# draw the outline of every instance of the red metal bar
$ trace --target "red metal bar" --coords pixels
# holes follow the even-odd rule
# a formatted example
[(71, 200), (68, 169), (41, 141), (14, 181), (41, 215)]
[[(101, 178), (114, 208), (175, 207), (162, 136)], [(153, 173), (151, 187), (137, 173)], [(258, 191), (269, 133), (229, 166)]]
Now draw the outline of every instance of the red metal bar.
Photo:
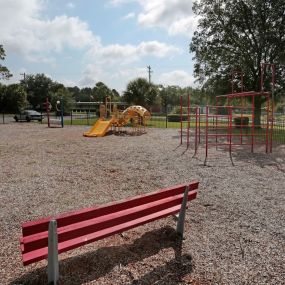
[(251, 147), (251, 152), (255, 151), (254, 150), (254, 142), (255, 126), (255, 122), (254, 124), (255, 116), (254, 114), (255, 110), (255, 98), (256, 97), (252, 96), (252, 126), (251, 130), (252, 134)]
[(274, 121), (274, 108), (275, 102), (274, 98), (275, 82), (275, 64), (273, 64), (271, 65), (272, 71), (272, 104), (271, 125), (270, 142), (270, 154), (272, 151), (273, 137)]
[(231, 162), (232, 160), (232, 108), (230, 108), (229, 111), (229, 123), (230, 121), (229, 130), (230, 130), (229, 133), (229, 151)]
[(206, 165), (208, 154), (208, 120), (209, 108), (210, 107), (206, 106), (206, 122), (205, 137), (205, 156), (204, 165)]
[(265, 150), (267, 154), (268, 152), (269, 137), (268, 139), (269, 132), (268, 134), (269, 128), (269, 116), (270, 110), (269, 108), (271, 107), (269, 103), (269, 97), (267, 97), (266, 100), (266, 107), (267, 105), (266, 110), (267, 110), (266, 114), (267, 112), (266, 129), (266, 146)]
[(200, 106), (198, 110), (200, 111), (198, 111), (199, 113), (199, 145), (201, 141), (201, 111)]

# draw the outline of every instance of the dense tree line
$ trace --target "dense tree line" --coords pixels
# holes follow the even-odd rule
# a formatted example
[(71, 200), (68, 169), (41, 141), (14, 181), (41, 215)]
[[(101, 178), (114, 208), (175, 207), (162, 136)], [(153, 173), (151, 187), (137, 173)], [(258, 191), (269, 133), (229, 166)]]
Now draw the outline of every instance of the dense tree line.
[[(285, 70), (284, 66), (285, 62), (285, 52), (284, 48), (285, 44), (285, 0), (221, 0), (217, 1), (207, 0), (199, 0), (194, 3), (193, 10), (200, 17), (199, 24), (190, 44), (190, 52), (194, 52), (195, 66), (194, 74), (203, 86), (203, 89), (211, 96), (225, 94), (231, 92), (231, 72), (236, 69), (244, 73), (244, 80), (243, 82), (245, 91), (258, 91), (263, 89), (271, 92), (271, 75), (269, 69), (266, 73), (266, 79), (263, 87), (260, 86), (261, 70), (261, 63), (272, 63), (276, 64), (276, 82), (275, 99), (280, 100), (284, 97)], [(256, 124), (259, 125), (261, 111), (261, 107), (263, 102), (260, 97), (256, 97), (255, 104), (255, 116)], [(241, 79), (236, 77), (234, 91), (239, 91), (241, 87)]]

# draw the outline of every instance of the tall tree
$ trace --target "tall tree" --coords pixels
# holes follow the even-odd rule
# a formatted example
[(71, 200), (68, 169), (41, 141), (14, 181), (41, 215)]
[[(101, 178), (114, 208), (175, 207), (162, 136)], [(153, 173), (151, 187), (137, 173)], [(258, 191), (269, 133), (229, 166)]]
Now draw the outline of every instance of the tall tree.
[(93, 89), (93, 97), (95, 101), (101, 102), (105, 102), (106, 97), (110, 97), (112, 101), (114, 96), (114, 95), (111, 89), (106, 85), (102, 82), (97, 82), (94, 88)]
[(149, 108), (150, 107), (154, 104), (156, 97), (158, 94), (158, 88), (154, 85), (153, 84), (148, 82), (145, 78), (137, 78), (137, 79), (130, 81), (127, 86), (127, 90), (124, 93), (123, 98), (127, 103), (139, 105)]
[(69, 90), (68, 88), (62, 87), (61, 86), (54, 94), (53, 92), (51, 102), (54, 111), (56, 110), (57, 102), (57, 101), (62, 100), (62, 101), (64, 108), (64, 113), (68, 113), (72, 110), (74, 106), (75, 100), (72, 94)]
[(53, 82), (51, 79), (43, 74), (38, 74), (34, 75), (26, 75), (25, 80), (21, 80), (21, 84), (26, 88), (27, 94), (27, 98), (29, 102), (33, 107), (34, 108), (38, 108), (45, 102), (47, 97), (51, 97), (51, 93), (55, 91), (56, 90), (52, 90)]
[[(276, 86), (279, 90), (284, 88), (285, 78), (285, 69), (279, 63), (284, 63), (285, 53), (285, 0), (201, 0), (194, 3), (193, 10), (200, 18), (197, 30), (194, 34), (190, 47), (190, 52), (194, 52), (196, 62), (194, 70), (195, 76), (203, 83), (205, 88), (214, 88), (220, 86), (219, 91), (230, 90), (231, 70), (242, 70), (245, 75), (245, 79), (244, 84), (245, 90), (260, 90), (260, 81), (261, 73), (260, 62), (276, 63)], [(262, 101), (260, 97), (255, 100), (255, 111), (256, 125), (260, 122), (261, 107)], [(270, 90), (270, 80), (265, 81), (265, 89)], [(267, 79), (271, 76), (267, 74)]]
[[(9, 79), (12, 75), (8, 69), (8, 68), (0, 64), (0, 79)], [(3, 60), (4, 62), (5, 56), (6, 56), (5, 51), (2, 44), (1, 46), (0, 44), (0, 60)]]
[(3, 85), (0, 85), (0, 106), (1, 112), (17, 112), (22, 109), (24, 109), (27, 105), (27, 95), (25, 89), (19, 84), (12, 84), (7, 86)]

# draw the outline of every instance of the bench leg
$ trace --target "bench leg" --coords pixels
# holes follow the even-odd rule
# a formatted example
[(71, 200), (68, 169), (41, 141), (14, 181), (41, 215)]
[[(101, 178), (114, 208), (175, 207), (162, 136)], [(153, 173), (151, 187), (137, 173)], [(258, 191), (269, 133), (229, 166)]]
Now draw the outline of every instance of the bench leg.
[(186, 186), (186, 187), (183, 198), (181, 208), (179, 214), (177, 225), (177, 229), (176, 230), (181, 236), (182, 239), (183, 237), (184, 231), (184, 227), (185, 217), (187, 205), (188, 198), (189, 186)]
[(56, 285), (57, 282), (59, 278), (59, 273), (58, 252), (58, 243), (57, 228), (57, 224), (56, 220), (51, 220), (49, 224), (48, 241), (48, 284), (51, 284)]

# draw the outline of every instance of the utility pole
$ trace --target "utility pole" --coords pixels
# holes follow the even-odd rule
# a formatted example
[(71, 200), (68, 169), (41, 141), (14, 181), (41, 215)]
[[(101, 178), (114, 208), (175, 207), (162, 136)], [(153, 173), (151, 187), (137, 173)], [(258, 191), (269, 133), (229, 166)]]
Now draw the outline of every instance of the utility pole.
[(148, 72), (149, 83), (151, 83), (151, 73), (153, 73), (152, 69), (151, 71), (151, 66), (147, 66)]
[(25, 84), (26, 82), (26, 73), (24, 72), (25, 73), (20, 73), (21, 76), (22, 74)]

